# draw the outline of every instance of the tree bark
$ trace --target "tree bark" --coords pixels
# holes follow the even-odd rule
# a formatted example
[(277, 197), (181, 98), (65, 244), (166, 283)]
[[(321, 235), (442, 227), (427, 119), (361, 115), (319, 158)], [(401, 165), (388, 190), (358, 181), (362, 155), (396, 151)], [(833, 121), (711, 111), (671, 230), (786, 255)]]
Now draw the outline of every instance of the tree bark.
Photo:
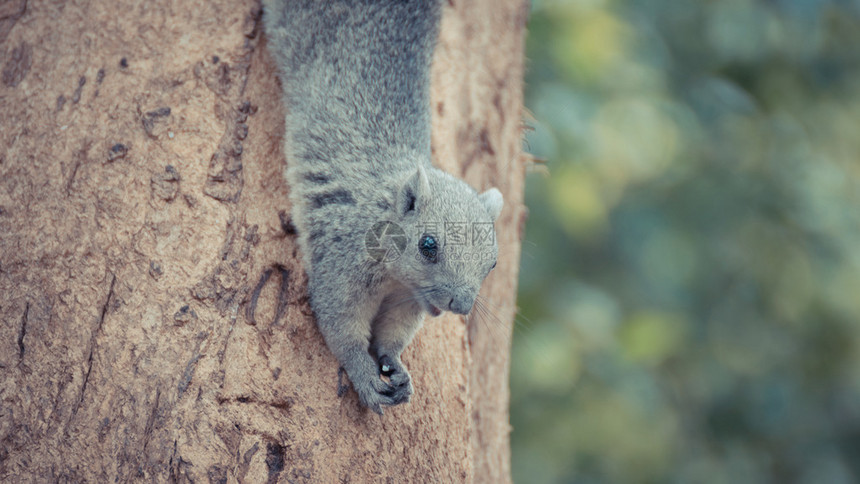
[(503, 482), (509, 480), (508, 359), (524, 208), (522, 202), (524, 167), (520, 150), (524, 29), (528, 8), (521, 0), (466, 0), (447, 2), (433, 75), (434, 152), (437, 164), (481, 189), (498, 185), (507, 202), (497, 227), (501, 261), (482, 289), (500, 321), (478, 322), (451, 315), (428, 321), (403, 357), (414, 379), (416, 395), (409, 404), (387, 409), (382, 418), (361, 408), (315, 326), (305, 294), (306, 278), (298, 257), (283, 172), (281, 93), (260, 27), (260, 3), (253, 1), (153, 0), (117, 3), (103, 0), (56, 2), (13, 0), (0, 3), (0, 322), (0, 481), (366, 482)]

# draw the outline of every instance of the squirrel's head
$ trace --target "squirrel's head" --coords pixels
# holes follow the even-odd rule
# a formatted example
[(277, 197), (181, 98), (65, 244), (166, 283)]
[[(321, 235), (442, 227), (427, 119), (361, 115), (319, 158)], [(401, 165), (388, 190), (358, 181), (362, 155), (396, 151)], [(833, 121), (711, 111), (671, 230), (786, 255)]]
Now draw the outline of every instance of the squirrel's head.
[(436, 316), (446, 310), (461, 314), (469, 314), (483, 281), (496, 264), (498, 252), (494, 224), (502, 209), (503, 199), (499, 190), (492, 188), (480, 194), (464, 182), (440, 170), (420, 167), (402, 181), (395, 195), (395, 221), (405, 232), (406, 244), (400, 257), (390, 263), (389, 268), (395, 277), (412, 290), (415, 298), (431, 315)]

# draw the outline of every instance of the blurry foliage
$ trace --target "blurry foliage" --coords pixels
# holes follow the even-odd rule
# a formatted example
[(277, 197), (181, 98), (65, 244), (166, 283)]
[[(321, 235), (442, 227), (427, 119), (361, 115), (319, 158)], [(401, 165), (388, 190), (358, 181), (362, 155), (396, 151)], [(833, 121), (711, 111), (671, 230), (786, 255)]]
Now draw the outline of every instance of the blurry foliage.
[(516, 482), (643, 483), (844, 483), (860, 481), (860, 118), (860, 2), (849, 0), (614, 0), (534, 0), (528, 43), (527, 105), (534, 116), (526, 150), (547, 160), (549, 175), (532, 174), (526, 187), (530, 215), (524, 246), (519, 304), (528, 322), (515, 333), (511, 380), (513, 469)]

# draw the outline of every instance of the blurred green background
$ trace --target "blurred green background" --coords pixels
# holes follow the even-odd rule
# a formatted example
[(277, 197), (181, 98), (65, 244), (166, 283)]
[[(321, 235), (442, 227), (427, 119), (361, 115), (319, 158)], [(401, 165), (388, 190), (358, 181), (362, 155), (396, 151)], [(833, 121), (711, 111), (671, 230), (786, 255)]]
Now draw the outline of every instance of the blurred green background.
[(847, 483), (860, 481), (860, 158), (860, 2), (848, 0), (693, 1), (645, 0), (534, 0), (529, 27), (526, 104), (533, 116), (525, 150), (547, 161), (529, 176), (526, 193), (530, 211), (522, 257), (518, 326), (514, 333), (511, 375), (513, 475), (517, 483)]

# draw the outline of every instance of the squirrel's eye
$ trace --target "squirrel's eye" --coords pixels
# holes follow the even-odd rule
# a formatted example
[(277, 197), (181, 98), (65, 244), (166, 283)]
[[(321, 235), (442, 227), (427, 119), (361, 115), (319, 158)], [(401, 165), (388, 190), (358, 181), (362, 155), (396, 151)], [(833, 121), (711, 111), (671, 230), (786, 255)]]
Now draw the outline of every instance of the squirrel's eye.
[(494, 263), (491, 268), (490, 270), (491, 270), (492, 272), (493, 268), (494, 270), (497, 264), (497, 262), (494, 262)]
[(431, 235), (425, 234), (420, 238), (419, 243), (419, 249), (422, 255), (427, 259), (435, 263), (437, 259), (437, 254), (438, 248), (437, 243), (435, 237)]

